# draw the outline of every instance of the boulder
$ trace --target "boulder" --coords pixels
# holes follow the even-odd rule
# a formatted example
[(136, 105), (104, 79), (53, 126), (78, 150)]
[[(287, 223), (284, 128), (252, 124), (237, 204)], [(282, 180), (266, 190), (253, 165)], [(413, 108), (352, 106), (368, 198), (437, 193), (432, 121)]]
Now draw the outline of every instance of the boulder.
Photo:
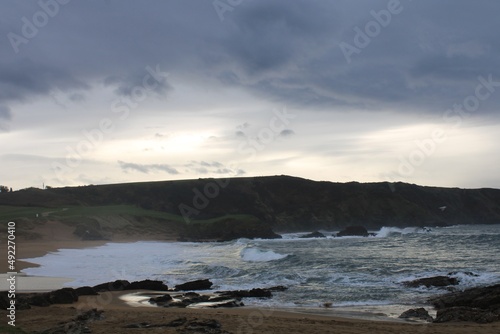
[(180, 291), (204, 290), (206, 290), (210, 289), (213, 284), (212, 282), (211, 282), (207, 279), (201, 279), (203, 280), (198, 280), (187, 282), (183, 284), (177, 285), (175, 286), (175, 290)]
[(319, 231), (315, 231), (313, 232), (302, 236), (299, 238), (326, 238), (326, 236), (320, 232)]
[(337, 237), (352, 236), (358, 236), (367, 237), (372, 234), (370, 234), (365, 227), (361, 226), (350, 226), (337, 233)]
[(97, 285), (93, 287), (95, 291), (99, 292), (108, 291), (119, 291), (126, 290), (126, 287), (130, 285), (130, 282), (126, 280), (117, 280), (113, 282), (108, 282)]
[(247, 290), (243, 290), (227, 291), (221, 292), (221, 296), (225, 296), (235, 298), (246, 298), (250, 297), (255, 298), (268, 298), (272, 297), (272, 293), (269, 289), (253, 288), (255, 289)]
[(463, 291), (450, 293), (430, 298), (429, 302), (434, 305), (437, 310), (441, 309), (461, 306), (475, 308), (496, 310), (500, 309), (500, 284), (497, 285), (467, 289)]
[(98, 295), (97, 291), (92, 287), (88, 286), (83, 286), (85, 287), (80, 287), (75, 289), (75, 293), (76, 292), (78, 296), (89, 295)]
[(410, 309), (402, 313), (399, 317), (399, 318), (406, 319), (419, 319), (431, 322), (433, 321), (433, 318), (429, 315), (428, 311), (423, 308), (418, 308), (416, 309)]
[(22, 303), (30, 305), (35, 306), (43, 307), (50, 306), (51, 302), (50, 302), (48, 297), (48, 293), (40, 293), (36, 294), (33, 294), (25, 296), (20, 296), (18, 300)]
[(452, 307), (450, 308), (442, 309), (437, 312), (436, 318), (433, 322), (439, 323), (464, 321), (468, 322), (485, 323), (489, 323), (497, 321), (500, 321), (500, 314), (499, 310), (495, 311), (474, 308), (468, 307)]
[(51, 304), (71, 304), (77, 301), (78, 301), (78, 295), (74, 289), (72, 288), (61, 288), (63, 289), (56, 290), (48, 293), (48, 299)]
[(443, 276), (436, 276), (434, 277), (430, 277), (418, 279), (411, 281), (407, 281), (403, 282), (403, 285), (414, 288), (422, 286), (428, 287), (445, 287), (459, 284), (459, 280), (455, 277)]
[(171, 296), (168, 294), (163, 295), (158, 297), (153, 297), (149, 299), (149, 302), (153, 304), (158, 304), (156, 305), (162, 306), (172, 301), (173, 300)]
[(145, 280), (139, 281), (135, 281), (131, 283), (124, 288), (126, 290), (145, 290), (164, 291), (168, 291), (168, 286), (163, 283), (162, 281), (152, 280), (147, 279)]

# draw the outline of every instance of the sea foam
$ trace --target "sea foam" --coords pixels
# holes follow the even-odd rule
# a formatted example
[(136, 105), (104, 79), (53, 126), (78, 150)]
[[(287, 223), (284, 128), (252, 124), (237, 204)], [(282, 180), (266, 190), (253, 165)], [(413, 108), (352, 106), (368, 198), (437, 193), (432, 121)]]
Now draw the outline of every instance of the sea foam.
[(280, 254), (270, 250), (267, 251), (256, 248), (245, 248), (241, 251), (240, 255), (243, 260), (249, 262), (266, 262), (278, 260), (285, 258), (289, 255), (287, 254)]

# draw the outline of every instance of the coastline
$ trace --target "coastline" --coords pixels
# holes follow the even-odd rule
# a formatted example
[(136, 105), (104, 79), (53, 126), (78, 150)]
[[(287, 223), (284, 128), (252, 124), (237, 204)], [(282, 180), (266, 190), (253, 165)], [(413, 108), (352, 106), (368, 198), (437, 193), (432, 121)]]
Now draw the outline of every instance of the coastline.
[[(55, 327), (61, 322), (70, 321), (83, 311), (96, 308), (104, 311), (104, 319), (91, 322), (89, 326), (93, 333), (107, 333), (111, 332), (128, 333), (137, 333), (138, 329), (124, 329), (124, 325), (145, 322), (152, 324), (161, 324), (183, 317), (190, 319), (215, 319), (220, 323), (223, 329), (232, 333), (344, 333), (356, 334), (369, 332), (378, 333), (466, 333), (475, 332), (489, 334), (500, 332), (500, 323), (482, 325), (474, 323), (455, 323), (437, 324), (407, 321), (388, 316), (388, 312), (363, 312), (363, 310), (352, 308), (309, 308), (299, 309), (275, 308), (248, 306), (236, 308), (199, 309), (195, 308), (169, 308), (150, 306), (130, 305), (123, 300), (125, 295), (141, 292), (141, 290), (130, 290), (126, 291), (102, 293), (98, 296), (81, 296), (78, 302), (66, 305), (62, 304), (52, 305), (48, 307), (33, 307), (28, 310), (18, 310), (18, 326), (27, 331), (42, 330)], [(64, 248), (75, 249), (97, 247), (109, 243), (148, 241), (176, 241), (138, 235), (114, 235), (113, 240), (83, 241), (69, 233), (63, 235), (59, 234), (57, 240), (46, 238), (39, 240), (17, 240), (19, 258), (27, 259), (41, 256)], [(32, 280), (28, 283), (31, 291), (54, 290), (55, 286), (64, 284), (64, 279), (59, 278), (27, 276)], [(20, 260), (16, 262), (18, 271), (37, 265)], [(1, 310), (0, 315), (4, 317), (5, 310)], [(0, 264), (6, 267), (6, 263)]]

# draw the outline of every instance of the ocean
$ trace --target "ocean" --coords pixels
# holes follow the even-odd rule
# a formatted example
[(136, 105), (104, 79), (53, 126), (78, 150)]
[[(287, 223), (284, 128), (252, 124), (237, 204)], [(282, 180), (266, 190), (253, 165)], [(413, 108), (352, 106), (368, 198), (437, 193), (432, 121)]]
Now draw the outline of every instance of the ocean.
[(430, 229), (383, 227), (372, 237), (333, 237), (336, 231), (324, 232), (328, 237), (323, 239), (299, 238), (306, 233), (283, 234), (283, 239), (267, 240), (240, 239), (235, 241), (219, 243), (154, 242), (110, 243), (99, 247), (83, 249), (62, 249), (39, 258), (25, 259), (41, 266), (23, 270), (29, 275), (73, 278), (66, 286), (74, 287), (97, 284), (118, 279), (133, 281), (145, 279), (161, 280), (170, 286), (192, 280), (209, 278), (214, 284), (212, 290), (232, 290), (283, 285), (289, 288), (286, 292), (276, 292), (271, 299), (244, 299), (245, 304), (249, 306), (297, 309), (320, 309), (326, 304), (333, 309), (376, 312), (383, 311), (394, 315), (401, 310), (425, 303), (426, 298), (444, 291), (437, 288), (407, 288), (401, 282), (425, 277), (450, 274), (461, 279), (457, 289), (500, 283), (500, 225), (465, 225)]

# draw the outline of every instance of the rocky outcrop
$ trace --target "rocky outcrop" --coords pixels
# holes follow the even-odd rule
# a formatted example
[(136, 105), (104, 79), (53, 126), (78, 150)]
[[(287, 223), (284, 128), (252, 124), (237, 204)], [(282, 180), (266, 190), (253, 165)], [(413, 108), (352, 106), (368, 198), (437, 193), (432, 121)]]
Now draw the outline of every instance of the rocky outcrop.
[(270, 298), (273, 296), (271, 290), (269, 289), (253, 288), (255, 289), (248, 290), (244, 290), (226, 291), (220, 292), (220, 295), (225, 297), (240, 298), (250, 297), (253, 298)]
[(87, 311), (80, 314), (69, 322), (60, 323), (58, 326), (44, 330), (35, 332), (38, 334), (59, 334), (64, 333), (79, 334), (83, 334), (92, 333), (88, 325), (89, 322), (96, 321), (103, 319), (102, 310), (93, 309), (88, 311)]
[(459, 280), (455, 277), (443, 276), (437, 276), (433, 277), (430, 277), (417, 279), (415, 280), (402, 282), (404, 286), (415, 288), (422, 286), (428, 287), (445, 287), (457, 285), (459, 284)]
[(300, 238), (326, 238), (326, 236), (322, 233), (318, 231), (314, 231), (314, 232), (301, 236)]
[(198, 223), (194, 222), (186, 225), (184, 231), (178, 241), (218, 241), (220, 242), (229, 241), (241, 238), (256, 239), (254, 238), (265, 239), (275, 239), (282, 238), (281, 235), (275, 233), (270, 226), (261, 220), (255, 217), (250, 217), (246, 218), (224, 218), (211, 222)]
[(210, 289), (213, 284), (212, 282), (211, 282), (207, 279), (201, 279), (203, 280), (198, 280), (187, 282), (183, 284), (180, 284), (175, 286), (175, 290), (180, 291), (187, 291), (202, 290), (206, 290)]
[(337, 237), (354, 236), (358, 236), (367, 237), (375, 234), (370, 234), (365, 227), (361, 226), (350, 226), (337, 233)]
[(93, 287), (94, 290), (98, 292), (113, 291), (121, 291), (126, 289), (126, 287), (130, 285), (130, 282), (126, 280), (116, 280), (116, 281), (99, 284)]
[(78, 301), (78, 294), (75, 289), (69, 288), (62, 288), (64, 289), (55, 290), (50, 292), (42, 293), (33, 293), (19, 294), (16, 303), (23, 308), (28, 308), (31, 306), (35, 306), (44, 307), (49, 306), (53, 304), (71, 304)]
[(75, 289), (75, 291), (78, 296), (89, 295), (98, 295), (98, 293), (93, 287), (87, 286), (83, 286), (85, 287), (80, 287)]
[(177, 329), (177, 332), (186, 334), (191, 333), (196, 334), (196, 333), (219, 334), (229, 334), (229, 332), (223, 330), (221, 325), (218, 321), (211, 319), (196, 319), (196, 318), (189, 320), (185, 317), (181, 317), (173, 320), (167, 323), (161, 324), (154, 324), (146, 322), (136, 323), (126, 325), (122, 328), (139, 328), (144, 329), (157, 328), (161, 328), (168, 327)]
[(218, 291), (212, 294), (199, 294), (194, 292), (190, 292), (182, 294), (167, 294), (150, 298), (149, 302), (158, 306), (167, 307), (178, 307), (183, 308), (195, 304), (200, 304), (197, 306), (209, 307), (207, 308), (228, 307), (234, 307), (245, 306), (241, 301), (242, 298), (271, 298), (274, 291), (285, 291), (287, 288), (283, 286), (277, 286), (270, 288), (256, 288), (248, 290)]
[(428, 322), (432, 322), (434, 319), (429, 314), (427, 310), (423, 308), (419, 308), (415, 309), (410, 309), (402, 313), (399, 317), (399, 318), (406, 319), (416, 319), (423, 320)]
[(435, 322), (458, 321), (468, 321), (483, 322), (500, 321), (500, 284), (491, 286), (468, 289), (463, 291), (450, 293), (430, 298), (429, 301), (438, 311)]
[(437, 323), (452, 322), (456, 322), (460, 321), (482, 323), (489, 323), (493, 322), (500, 321), (500, 310), (493, 311), (468, 307), (450, 307), (452, 308), (447, 308), (437, 311), (436, 319), (433, 321)]
[(125, 287), (125, 290), (143, 290), (164, 291), (168, 291), (168, 286), (163, 283), (162, 281), (145, 279), (147, 280), (137, 281), (135, 281), (131, 283)]

